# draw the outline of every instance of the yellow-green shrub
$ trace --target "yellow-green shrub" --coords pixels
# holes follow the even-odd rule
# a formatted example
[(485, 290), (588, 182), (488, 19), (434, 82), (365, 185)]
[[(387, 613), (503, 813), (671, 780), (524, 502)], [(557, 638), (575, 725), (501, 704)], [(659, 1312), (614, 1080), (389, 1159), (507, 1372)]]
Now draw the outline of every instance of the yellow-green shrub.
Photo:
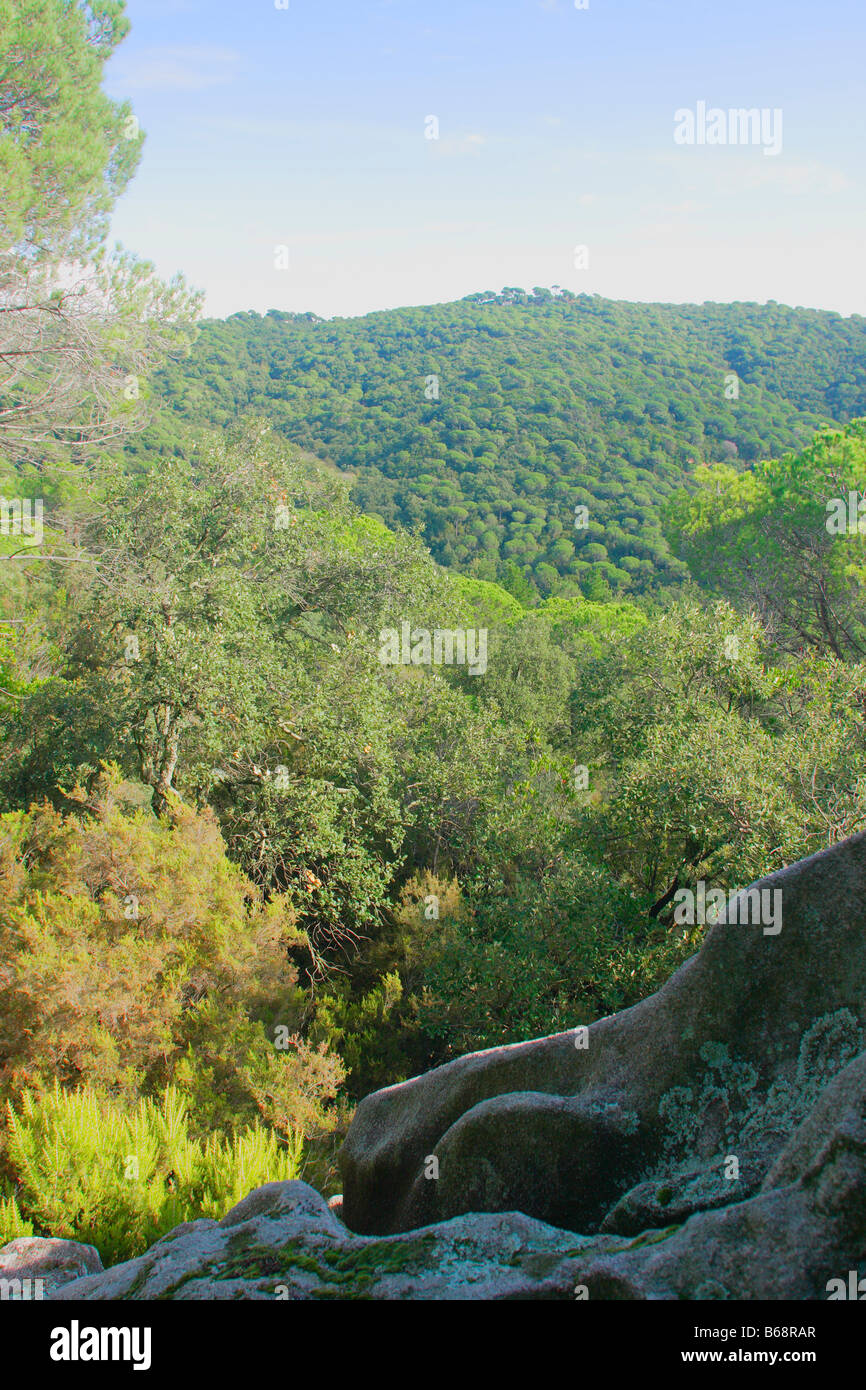
[[(41, 1093), (56, 1083), (71, 1091), (84, 1084), (133, 1105), (175, 1084), (189, 1101), (192, 1131), (202, 1136), (260, 1121), (287, 1136), (296, 1130), (307, 1136), (328, 1129), (330, 1108), (344, 1073), (340, 1060), (323, 1047), (311, 1047), (300, 1037), (306, 1001), (288, 951), (302, 941), (289, 900), (274, 894), (269, 901), (229, 859), (214, 816), (177, 803), (162, 820), (130, 803), (130, 790), (110, 768), (92, 797), (76, 794), (76, 813), (63, 815), (46, 804), (0, 817), (0, 1099), (17, 1103), (25, 1088)], [(287, 1041), (277, 1047), (278, 1027)]]
[(106, 1265), (137, 1256), (177, 1224), (203, 1217), (219, 1219), (249, 1192), (267, 1182), (299, 1177), (303, 1142), (297, 1133), (284, 1145), (274, 1133), (256, 1124), (227, 1139), (215, 1134), (203, 1142), (190, 1138), (186, 1105), (176, 1088), (168, 1086), (157, 1103), (144, 1099), (131, 1109), (101, 1096), (89, 1086), (69, 1093), (56, 1086), (42, 1096), (25, 1091), (18, 1108), (8, 1105), (7, 1163), (16, 1187), (15, 1197), (0, 1205), (0, 1235), (5, 1227), (14, 1235), (38, 1233), (95, 1244)]

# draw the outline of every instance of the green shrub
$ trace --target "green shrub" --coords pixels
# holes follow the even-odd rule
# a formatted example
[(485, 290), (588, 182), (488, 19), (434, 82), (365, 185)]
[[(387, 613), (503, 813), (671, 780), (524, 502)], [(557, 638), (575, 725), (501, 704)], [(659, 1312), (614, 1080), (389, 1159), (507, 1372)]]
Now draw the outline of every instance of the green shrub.
[(33, 1236), (34, 1232), (32, 1224), (22, 1217), (15, 1198), (11, 1196), (6, 1198), (0, 1197), (0, 1248), (9, 1242), (19, 1238)]
[[(109, 771), (77, 814), (63, 815), (46, 804), (0, 817), (0, 1099), (18, 1105), (23, 1090), (42, 1094), (55, 1083), (68, 1090), (90, 1085), (98, 1094), (122, 1096), (130, 1107), (175, 1085), (187, 1097), (194, 1136), (262, 1123), (289, 1137), (295, 1130), (307, 1136), (329, 1128), (329, 1111), (345, 1070), (336, 1056), (308, 1047), (300, 1035), (305, 1001), (288, 951), (304, 940), (286, 896), (271, 894), (268, 901), (228, 858), (213, 815), (178, 804), (162, 820), (129, 804), (130, 788)], [(285, 1045), (278, 1045), (276, 1029), (283, 1028)]]
[(302, 1137), (297, 1133), (283, 1146), (273, 1132), (256, 1125), (225, 1139), (217, 1134), (202, 1143), (189, 1137), (186, 1104), (176, 1088), (168, 1086), (157, 1103), (146, 1099), (130, 1110), (87, 1087), (68, 1093), (55, 1084), (53, 1091), (40, 1095), (26, 1091), (17, 1110), (9, 1103), (6, 1161), (18, 1190), (13, 1200), (0, 1204), (0, 1232), (11, 1231), (10, 1236), (35, 1233), (77, 1240), (96, 1245), (106, 1265), (133, 1258), (178, 1224), (203, 1217), (220, 1218), (248, 1193), (266, 1182), (298, 1178), (302, 1156)]

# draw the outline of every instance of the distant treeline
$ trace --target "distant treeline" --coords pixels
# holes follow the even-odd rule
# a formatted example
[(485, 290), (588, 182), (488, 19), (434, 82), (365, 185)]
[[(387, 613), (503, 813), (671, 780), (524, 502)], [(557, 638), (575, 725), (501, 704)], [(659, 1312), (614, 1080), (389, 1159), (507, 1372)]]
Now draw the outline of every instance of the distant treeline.
[(224, 426), (248, 411), (267, 416), (288, 440), (355, 476), (354, 499), (390, 526), (420, 527), (436, 561), (503, 585), (520, 598), (581, 592), (590, 599), (677, 587), (687, 572), (669, 550), (662, 528), (662, 507), (699, 464), (727, 461), (741, 467), (804, 445), (821, 423), (843, 423), (866, 412), (866, 319), (770, 304), (641, 305), (542, 289), (473, 294), (460, 302), (324, 321), (313, 314), (245, 313), (205, 324), (190, 359), (171, 364), (152, 384), (152, 398), (162, 406), (156, 426), (132, 446), (134, 453), (175, 450), (179, 416), (194, 425)]

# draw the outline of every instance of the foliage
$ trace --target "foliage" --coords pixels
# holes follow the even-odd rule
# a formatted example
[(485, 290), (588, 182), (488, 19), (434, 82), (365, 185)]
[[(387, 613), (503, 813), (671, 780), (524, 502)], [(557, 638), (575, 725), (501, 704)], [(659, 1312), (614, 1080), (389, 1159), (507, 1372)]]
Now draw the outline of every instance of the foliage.
[[(863, 660), (866, 655), (866, 612), (863, 583), (866, 573), (866, 523), (860, 528), (861, 489), (866, 465), (866, 420), (859, 419), (842, 430), (822, 430), (806, 449), (757, 466), (752, 473), (739, 474), (724, 466), (699, 470), (695, 495), (680, 493), (671, 500), (667, 513), (668, 533), (701, 585), (757, 612), (772, 640), (788, 652), (815, 651), (843, 659)], [(850, 497), (854, 497), (854, 529), (850, 529)], [(837, 528), (839, 510), (844, 511), (844, 529)]]
[[(351, 1100), (462, 1053), (586, 1023), (644, 998), (700, 943), (702, 929), (673, 922), (673, 894), (701, 879), (731, 889), (866, 826), (864, 531), (827, 529), (828, 501), (859, 495), (866, 448), (866, 320), (769, 305), (652, 306), (520, 288), (347, 321), (273, 312), (206, 324), (188, 359), (157, 366), (190, 346), (198, 296), (106, 242), (107, 217), (136, 167), (142, 142), (131, 110), (101, 92), (103, 66), (128, 28), (120, 0), (0, 0), (0, 494), (45, 502), (45, 537), (37, 555), (5, 526), (0, 546), (0, 1083), (8, 1123), (0, 1138), (0, 1238), (36, 1231), (96, 1241), (107, 1260), (136, 1253), (179, 1220), (221, 1212), (257, 1183), (311, 1166), (331, 1182), (334, 1144)], [(805, 1041), (798, 1075), (752, 1114), (752, 1074), (712, 1052), (700, 1113), (731, 1083), (748, 1123), (780, 1123), (849, 1041), (841, 1016)], [(484, 667), (382, 656), (388, 631), (484, 631)]]
[(599, 801), (585, 822), (590, 842), (618, 876), (652, 897), (655, 913), (666, 912), (675, 889), (702, 879), (722, 887), (745, 884), (866, 826), (866, 801), (860, 768), (864, 746), (861, 714), (864, 667), (806, 656), (775, 666), (761, 624), (721, 602), (707, 608), (692, 603), (676, 606), (580, 669), (573, 696), (573, 728), (577, 761), (590, 766)]
[(647, 905), (619, 886), (610, 874), (579, 852), (557, 852), (516, 874), (474, 883), (467, 892), (466, 928), (450, 932), (425, 973), (426, 995), (419, 1010), (421, 1026), (443, 1045), (446, 1057), (577, 1027), (625, 1007), (656, 989), (687, 954), (683, 943), (654, 928), (646, 912)]
[(47, 1093), (24, 1092), (18, 1107), (8, 1106), (7, 1162), (15, 1188), (17, 1209), (34, 1232), (96, 1245), (105, 1266), (135, 1257), (180, 1223), (204, 1218), (219, 1219), (251, 1191), (264, 1183), (298, 1178), (303, 1148), (297, 1134), (285, 1146), (260, 1126), (247, 1128), (225, 1140), (215, 1133), (203, 1142), (191, 1137), (186, 1103), (177, 1090), (169, 1086), (155, 1100), (144, 1099), (131, 1109), (85, 1086), (69, 1093), (56, 1085)]
[(14, 1196), (6, 1197), (0, 1196), (0, 1247), (14, 1240), (21, 1238), (32, 1237), (34, 1233), (33, 1223), (27, 1220), (22, 1216)]
[[(356, 502), (390, 526), (419, 527), (437, 562), (481, 579), (497, 581), (522, 604), (552, 593), (581, 593), (594, 600), (680, 588), (688, 573), (662, 533), (665, 502), (698, 465), (731, 461), (737, 470), (799, 446), (822, 424), (866, 413), (866, 320), (774, 304), (643, 305), (614, 302), (597, 296), (503, 291), (444, 304), (325, 321), (311, 314), (243, 313), (205, 324), (190, 360), (166, 368), (154, 386), (165, 408), (148, 436), (132, 446), (137, 461), (175, 452), (179, 431), (190, 424), (227, 427), (238, 414), (251, 410), (267, 415), (286, 439), (350, 475)], [(425, 384), (439, 377), (439, 398), (429, 399)], [(736, 400), (726, 392), (731, 373), (738, 377)]]
[(81, 456), (145, 423), (146, 376), (166, 354), (186, 350), (201, 301), (178, 275), (168, 285), (158, 279), (151, 264), (105, 244), (110, 211), (132, 175), (140, 158), (142, 138), (129, 104), (112, 102), (101, 89), (103, 68), (129, 27), (119, 0), (0, 0), (0, 433), (0, 448), (10, 463), (58, 461)]
[(104, 238), (107, 214), (130, 179), (141, 156), (140, 141), (123, 138), (130, 108), (113, 102), (101, 91), (102, 69), (130, 28), (119, 0), (89, 0), (85, 3), (51, 0), (1, 0), (0, 15), (0, 178), (4, 193), (0, 222), (4, 244), (21, 241), (46, 251), (46, 224), (55, 238), (63, 237), (66, 254), (86, 255)]
[[(201, 1134), (261, 1117), (282, 1132), (315, 1133), (328, 1125), (327, 1105), (343, 1076), (338, 1060), (298, 1040), (304, 1003), (286, 949), (300, 939), (289, 903), (277, 896), (267, 902), (228, 859), (212, 815), (177, 806), (162, 820), (128, 803), (136, 788), (123, 788), (112, 774), (86, 803), (80, 791), (70, 796), (76, 812), (64, 815), (46, 805), (5, 815), (0, 822), (0, 1087), (13, 1098), (27, 1087), (88, 1084), (132, 1103), (175, 1083), (182, 1086)], [(278, 1048), (276, 1027), (283, 1028), (285, 1047)]]

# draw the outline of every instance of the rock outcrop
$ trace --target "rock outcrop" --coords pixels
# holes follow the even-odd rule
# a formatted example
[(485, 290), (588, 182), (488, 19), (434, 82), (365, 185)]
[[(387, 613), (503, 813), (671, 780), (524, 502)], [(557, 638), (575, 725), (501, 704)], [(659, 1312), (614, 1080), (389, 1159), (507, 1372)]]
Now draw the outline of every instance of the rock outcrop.
[(754, 888), (781, 895), (781, 930), (723, 920), (710, 930), (699, 953), (686, 962), (659, 992), (636, 1006), (590, 1025), (585, 1049), (578, 1034), (567, 1033), (467, 1056), (418, 1078), (371, 1095), (360, 1104), (342, 1151), (343, 1219), (354, 1232), (387, 1235), (473, 1212), (513, 1210), (587, 1235), (603, 1228), (632, 1232), (643, 1222), (654, 1222), (668, 1199), (678, 1218), (753, 1194), (828, 1081), (866, 1046), (866, 835), (860, 835), (762, 880)]
[(711, 929), (700, 951), (653, 997), (588, 1029), (462, 1058), (429, 1074), (370, 1096), (360, 1105), (342, 1152), (344, 1195), (330, 1204), (302, 1182), (274, 1183), (255, 1191), (221, 1221), (201, 1220), (178, 1227), (137, 1260), (59, 1287), (53, 1299), (198, 1299), (827, 1299), (832, 1289), (866, 1284), (866, 838), (861, 835), (763, 880), (757, 888), (782, 894), (781, 931), (726, 920)]
[(793, 1132), (755, 1196), (720, 1208), (700, 1211), (630, 1238), (615, 1234), (577, 1235), (517, 1213), (475, 1213), (391, 1237), (363, 1237), (350, 1233), (319, 1194), (302, 1182), (273, 1183), (256, 1190), (220, 1221), (200, 1220), (177, 1227), (139, 1258), (64, 1286), (52, 1296), (59, 1301), (83, 1299), (270, 1300), (374, 1299), (475, 1300), (575, 1299), (798, 1300), (827, 1299), (831, 1282), (866, 1276), (866, 1055), (861, 1055), (824, 1089), (805, 1121)]
[(99, 1253), (93, 1246), (69, 1240), (37, 1237), (19, 1237), (0, 1248), (0, 1300), (36, 1300), (48, 1298), (62, 1286), (83, 1276), (102, 1271), (103, 1267)]
[(484, 1299), (571, 1296), (569, 1268), (584, 1243), (568, 1232), (558, 1231), (518, 1214), (482, 1215), (459, 1219), (428, 1231), (413, 1231), (391, 1239), (357, 1237), (347, 1230), (316, 1191), (300, 1181), (268, 1184), (249, 1195), (220, 1221), (204, 1220), (183, 1224), (157, 1242), (145, 1255), (93, 1277), (80, 1279), (56, 1293), (56, 1300), (171, 1299), (175, 1300), (446, 1299)]
[(614, 1252), (598, 1247), (574, 1268), (576, 1281), (585, 1286), (589, 1297), (611, 1298), (793, 1300), (827, 1299), (832, 1280), (847, 1281), (851, 1270), (861, 1279), (866, 1273), (866, 1055), (861, 1055), (825, 1088), (803, 1124), (794, 1131), (754, 1198), (717, 1209), (700, 1211), (661, 1239), (652, 1231), (634, 1241), (632, 1248)]

